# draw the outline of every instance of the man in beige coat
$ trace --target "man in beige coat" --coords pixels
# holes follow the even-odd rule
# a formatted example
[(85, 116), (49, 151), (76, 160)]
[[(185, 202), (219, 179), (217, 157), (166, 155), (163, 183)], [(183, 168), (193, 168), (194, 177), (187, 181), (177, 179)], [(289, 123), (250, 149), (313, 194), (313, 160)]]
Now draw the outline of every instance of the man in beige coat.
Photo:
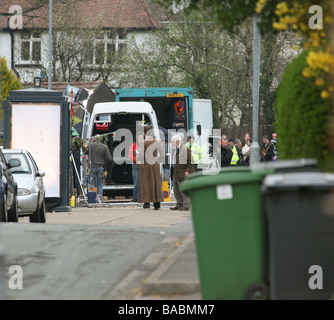
[(160, 202), (164, 201), (162, 190), (162, 181), (160, 171), (160, 163), (164, 160), (165, 154), (164, 149), (161, 142), (153, 138), (152, 130), (149, 126), (145, 126), (144, 129), (145, 140), (140, 142), (140, 149), (138, 157), (139, 163), (139, 179), (138, 198), (138, 202), (144, 203), (143, 208), (147, 209), (150, 208), (150, 202), (153, 202), (154, 208), (156, 210), (160, 209)]
[(190, 174), (194, 172), (194, 161), (192, 156), (191, 151), (186, 145), (182, 144), (181, 137), (177, 135), (174, 135), (171, 140), (173, 146), (172, 159), (173, 180), (173, 184), (174, 194), (177, 202), (177, 206), (169, 208), (172, 210), (176, 210), (185, 211), (189, 210), (190, 205), (190, 201), (187, 195), (180, 191), (180, 185), (186, 178)]

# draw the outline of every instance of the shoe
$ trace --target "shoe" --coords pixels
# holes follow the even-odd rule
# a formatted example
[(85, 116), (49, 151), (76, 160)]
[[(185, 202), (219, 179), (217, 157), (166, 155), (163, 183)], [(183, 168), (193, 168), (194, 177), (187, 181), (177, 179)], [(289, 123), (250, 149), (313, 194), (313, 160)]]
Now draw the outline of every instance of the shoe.
[(189, 208), (183, 206), (179, 208), (179, 211), (189, 211)]
[(179, 210), (180, 207), (178, 206), (173, 206), (175, 207), (170, 207), (170, 210)]
[(154, 210), (159, 210), (160, 208), (160, 202), (156, 202), (158, 203), (154, 203)]
[(150, 203), (144, 203), (143, 208), (146, 209), (150, 208)]

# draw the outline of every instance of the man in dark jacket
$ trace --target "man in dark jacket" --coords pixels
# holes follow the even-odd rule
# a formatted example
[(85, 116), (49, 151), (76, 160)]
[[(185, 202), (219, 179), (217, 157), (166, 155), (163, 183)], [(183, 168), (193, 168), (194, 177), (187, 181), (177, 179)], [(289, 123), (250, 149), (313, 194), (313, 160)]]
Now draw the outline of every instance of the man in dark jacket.
[(221, 167), (225, 167), (230, 166), (231, 161), (233, 154), (233, 153), (228, 142), (228, 140), (227, 138), (223, 138), (222, 140), (220, 153), (221, 157)]
[(261, 151), (261, 161), (267, 162), (268, 161), (273, 161), (273, 158), (275, 154), (274, 151), (274, 147), (273, 143), (271, 143), (268, 136), (264, 134), (263, 139), (263, 143), (260, 153)]
[(107, 146), (101, 142), (102, 136), (96, 135), (93, 139), (88, 148), (89, 156), (89, 164), (90, 168), (88, 184), (88, 189), (94, 185), (97, 187), (97, 193), (100, 202), (102, 202), (103, 190), (103, 186), (104, 170), (109, 171), (111, 162), (112, 159), (109, 150)]

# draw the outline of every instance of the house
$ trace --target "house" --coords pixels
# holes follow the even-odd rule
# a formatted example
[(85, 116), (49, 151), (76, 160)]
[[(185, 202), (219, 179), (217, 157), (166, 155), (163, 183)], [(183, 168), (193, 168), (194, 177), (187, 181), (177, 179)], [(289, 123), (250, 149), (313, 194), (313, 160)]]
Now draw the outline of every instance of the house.
[[(53, 0), (53, 33), (52, 82), (56, 82), (107, 81), (112, 81), (112, 73), (117, 71), (117, 60), (121, 54), (125, 54), (129, 40), (133, 39), (140, 44), (150, 31), (160, 27), (161, 21), (157, 17), (156, 5), (147, 0), (69, 0), (65, 2)], [(0, 55), (7, 59), (8, 65), (17, 75), (23, 83), (32, 83), (34, 76), (40, 76), (46, 81), (49, 63), (48, 55), (49, 45), (49, 0), (43, 0), (38, 2), (31, 0), (3, 0), (0, 9)]]

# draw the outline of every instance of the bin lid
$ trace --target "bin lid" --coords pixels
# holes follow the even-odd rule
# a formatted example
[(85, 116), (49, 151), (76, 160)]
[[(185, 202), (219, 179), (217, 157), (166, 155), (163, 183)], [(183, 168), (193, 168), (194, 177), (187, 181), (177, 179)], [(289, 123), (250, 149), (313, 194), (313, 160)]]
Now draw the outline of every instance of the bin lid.
[(198, 171), (189, 175), (187, 179), (187, 180), (195, 178), (201, 176), (213, 176), (227, 172), (251, 172), (251, 168), (249, 167), (243, 166), (229, 166), (231, 167), (227, 167), (212, 169), (206, 169)]
[(322, 188), (323, 187), (330, 188), (334, 187), (334, 174), (329, 173), (315, 172), (292, 172), (290, 173), (279, 173), (267, 175), (264, 180), (263, 183), (264, 190), (268, 189), (293, 188), (310, 187), (314, 187), (314, 188), (318, 187)]
[(284, 171), (288, 169), (294, 170), (295, 169), (311, 168), (318, 169), (320, 170), (318, 166), (318, 161), (315, 159), (306, 159), (302, 158), (304, 159), (283, 160), (273, 161), (267, 162), (263, 162), (256, 164), (253, 165), (252, 168), (257, 169), (273, 169), (278, 172), (279, 171)]
[(215, 187), (219, 185), (228, 184), (244, 184), (262, 181), (265, 175), (273, 171), (259, 170), (258, 172), (254, 172), (249, 168), (245, 168), (241, 167), (231, 168), (227, 167), (222, 169), (216, 175), (203, 173), (199, 174), (194, 174), (182, 183), (180, 188), (182, 192), (186, 192), (190, 190), (207, 188), (208, 187)]

